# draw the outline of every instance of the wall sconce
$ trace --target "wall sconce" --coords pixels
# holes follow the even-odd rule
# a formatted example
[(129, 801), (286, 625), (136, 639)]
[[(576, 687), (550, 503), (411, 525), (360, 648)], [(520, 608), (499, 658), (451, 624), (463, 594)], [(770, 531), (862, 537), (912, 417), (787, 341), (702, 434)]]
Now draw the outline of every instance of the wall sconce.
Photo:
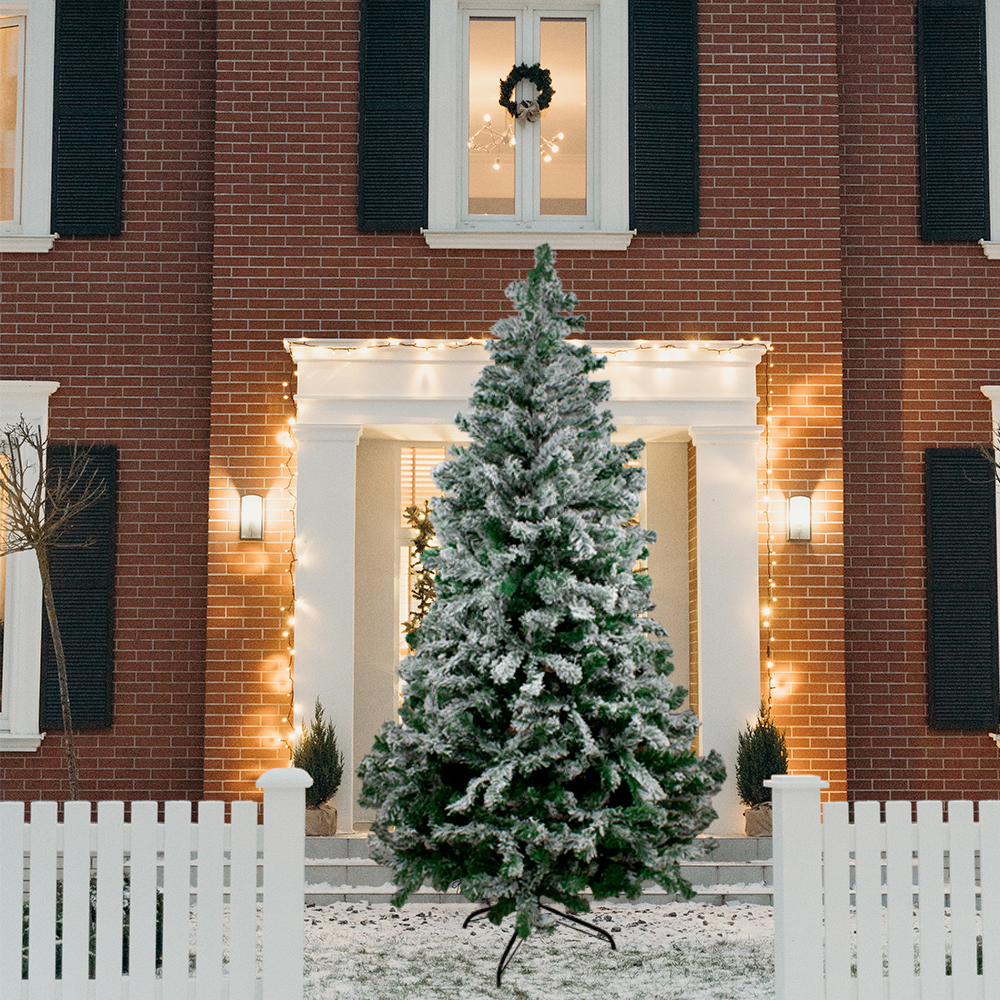
[(263, 496), (256, 494), (244, 494), (240, 500), (240, 518), (239, 539), (244, 540), (261, 540), (263, 536), (264, 517)]
[(803, 495), (789, 496), (787, 504), (787, 540), (792, 541), (811, 541), (811, 500), (809, 496)]

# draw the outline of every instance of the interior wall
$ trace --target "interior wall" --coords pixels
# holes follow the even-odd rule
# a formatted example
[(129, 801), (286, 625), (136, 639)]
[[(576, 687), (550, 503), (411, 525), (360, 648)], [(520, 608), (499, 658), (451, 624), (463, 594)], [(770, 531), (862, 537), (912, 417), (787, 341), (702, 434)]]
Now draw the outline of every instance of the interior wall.
[[(388, 625), (398, 618), (397, 568), (399, 559), (396, 528), (399, 517), (399, 442), (373, 439), (362, 436), (358, 444), (356, 489), (354, 667), (354, 758), (357, 763), (371, 751), (375, 735), (386, 720), (396, 718), (396, 666), (398, 658), (398, 631)], [(355, 807), (355, 823), (369, 823), (375, 818), (375, 810)], [(355, 802), (360, 794), (360, 780), (354, 775)]]
[[(689, 685), (689, 636), (688, 525), (687, 442), (650, 442), (646, 447), (647, 486), (646, 495), (647, 526), (657, 532), (657, 541), (650, 549), (648, 564), (653, 584), (652, 597), (655, 607), (652, 615), (666, 627), (673, 652), (673, 682), (687, 689)], [(689, 699), (685, 697), (684, 708), (688, 707)]]

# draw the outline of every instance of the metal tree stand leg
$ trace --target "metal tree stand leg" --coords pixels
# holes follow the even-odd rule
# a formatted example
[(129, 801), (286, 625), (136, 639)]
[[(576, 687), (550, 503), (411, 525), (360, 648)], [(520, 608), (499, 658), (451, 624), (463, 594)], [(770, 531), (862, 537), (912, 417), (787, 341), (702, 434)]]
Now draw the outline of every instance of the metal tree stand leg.
[[(611, 934), (601, 928), (570, 913), (557, 910), (547, 904), (539, 903), (539, 908), (555, 915), (557, 920), (571, 929), (588, 936), (604, 939), (610, 944), (612, 950), (616, 950), (616, 944)], [(515, 929), (505, 948), (497, 968), (496, 983), (500, 988), (503, 973), (517, 953), (524, 939), (519, 938)], [(493, 907), (488, 906), (473, 911), (463, 923), (463, 929), (468, 927), (473, 920), (488, 914)]]

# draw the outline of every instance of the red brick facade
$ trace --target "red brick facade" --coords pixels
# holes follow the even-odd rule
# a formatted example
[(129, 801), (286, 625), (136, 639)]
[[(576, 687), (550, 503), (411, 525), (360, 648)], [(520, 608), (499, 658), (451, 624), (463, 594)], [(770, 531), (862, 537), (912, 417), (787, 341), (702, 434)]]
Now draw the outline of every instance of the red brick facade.
[(979, 386), (999, 381), (1000, 355), (994, 337), (1000, 320), (997, 261), (987, 260), (976, 244), (930, 244), (919, 240), (916, 81), (914, 59), (914, 5), (906, 3), (841, 4), (841, 100), (844, 308), (845, 578), (848, 715), (848, 781), (854, 797), (996, 797), (1000, 791), (1000, 772), (995, 747), (985, 734), (939, 733), (927, 728), (923, 508), (923, 449), (990, 442), (991, 409)]
[[(85, 795), (96, 797), (247, 796), (261, 770), (287, 759), (287, 618), (292, 510), (285, 382), (295, 383), (284, 337), (480, 337), (508, 306), (502, 291), (532, 260), (529, 251), (430, 250), (419, 233), (361, 234), (356, 225), (358, 0), (130, 0), (128, 8), (124, 234), (111, 240), (60, 239), (48, 254), (0, 254), (0, 378), (60, 380), (52, 405), (52, 438), (109, 441), (122, 447), (114, 729), (81, 737)], [(986, 338), (1000, 308), (988, 298), (989, 263), (975, 245), (928, 246), (918, 242), (912, 4), (700, 2), (699, 4), (701, 226), (696, 236), (638, 235), (625, 252), (563, 251), (556, 256), (563, 283), (579, 296), (591, 339), (761, 338), (774, 345), (759, 384), (770, 472), (761, 467), (761, 563), (767, 562), (767, 497), (807, 491), (815, 498), (812, 543), (785, 543), (783, 505), (772, 498), (774, 715), (788, 730), (793, 769), (829, 777), (833, 795), (994, 793), (996, 760), (986, 737), (928, 734), (925, 725), (920, 459), (925, 445), (978, 442), (989, 436), (989, 409), (979, 390), (998, 358)], [(52, 735), (37, 753), (0, 755), (0, 796), (16, 799), (64, 791), (59, 736)], [(237, 492), (252, 487), (266, 490), (268, 533), (265, 544), (236, 541)], [(847, 455), (847, 500), (842, 500), (841, 442)], [(841, 338), (846, 369), (841, 420)]]

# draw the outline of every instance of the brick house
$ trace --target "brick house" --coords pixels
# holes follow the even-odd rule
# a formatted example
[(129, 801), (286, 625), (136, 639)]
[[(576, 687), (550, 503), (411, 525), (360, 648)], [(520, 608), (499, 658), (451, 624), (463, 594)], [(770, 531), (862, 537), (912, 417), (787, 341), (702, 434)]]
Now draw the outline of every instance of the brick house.
[[(108, 4), (104, 24), (79, 0), (0, 0), (3, 103), (0, 220), (0, 421), (25, 412), (57, 441), (101, 445), (115, 490), (104, 551), (114, 553), (100, 598), (71, 566), (62, 574), (90, 599), (77, 632), (83, 795), (91, 797), (251, 797), (260, 771), (286, 761), (295, 714), (321, 696), (355, 764), (395, 702), (400, 612), (407, 589), (401, 504), (422, 495), (416, 480), (450, 438), (509, 280), (524, 273), (539, 242), (553, 245), (562, 282), (579, 296), (589, 336), (607, 351), (620, 432), (648, 439), (646, 519), (662, 536), (651, 566), (680, 676), (704, 722), (703, 739), (732, 762), (738, 729), (764, 695), (788, 734), (793, 770), (824, 775), (835, 797), (989, 797), (1000, 793), (993, 740), (999, 710), (993, 481), (969, 464), (997, 418), (982, 387), (1000, 382), (996, 295), (1000, 233), (1000, 0), (925, 0), (903, 3), (590, 0), (549, 3), (341, 0), (133, 0)], [(0, 797), (66, 794), (38, 597), (23, 557), (8, 557), (5, 575)], [(515, 122), (490, 94), (518, 62), (550, 67), (556, 96), (539, 121)], [(263, 539), (240, 538), (241, 497), (263, 496)], [(787, 501), (811, 499), (811, 537), (788, 540)], [(719, 832), (737, 830), (740, 809), (730, 787), (719, 797)], [(367, 821), (346, 782), (337, 806), (351, 822)]]

